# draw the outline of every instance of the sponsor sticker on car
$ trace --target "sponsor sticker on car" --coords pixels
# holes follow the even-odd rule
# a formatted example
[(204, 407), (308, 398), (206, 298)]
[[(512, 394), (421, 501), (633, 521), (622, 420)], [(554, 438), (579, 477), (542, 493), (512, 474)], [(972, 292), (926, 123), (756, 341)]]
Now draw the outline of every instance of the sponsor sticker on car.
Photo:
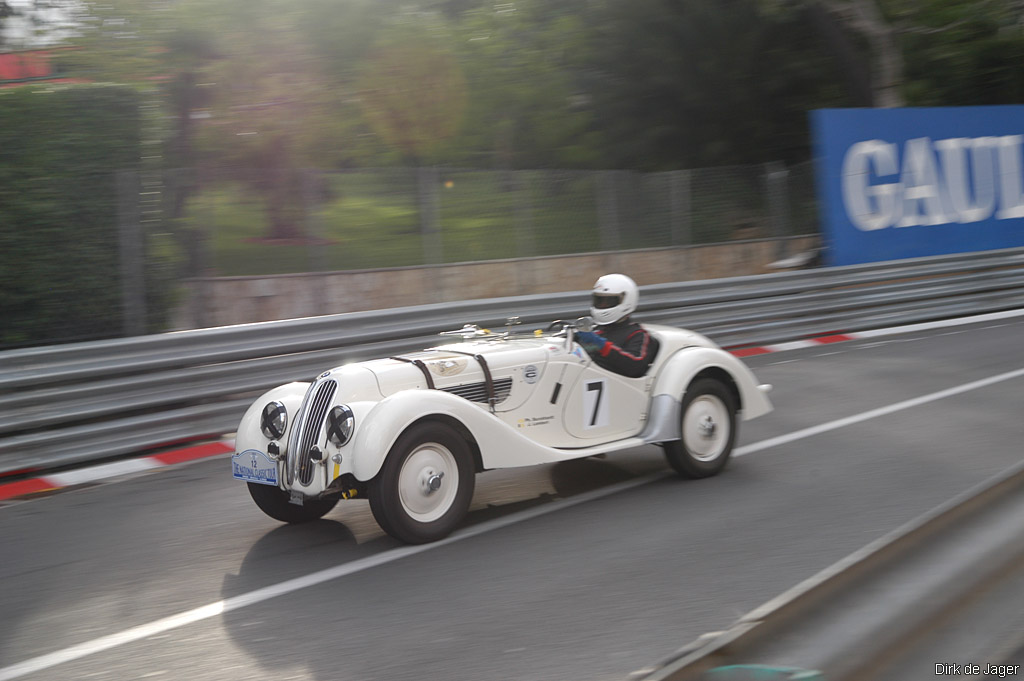
[(258, 450), (251, 449), (235, 454), (232, 458), (232, 474), (234, 478), (248, 482), (278, 486), (278, 470), (277, 463), (269, 459), (266, 454)]

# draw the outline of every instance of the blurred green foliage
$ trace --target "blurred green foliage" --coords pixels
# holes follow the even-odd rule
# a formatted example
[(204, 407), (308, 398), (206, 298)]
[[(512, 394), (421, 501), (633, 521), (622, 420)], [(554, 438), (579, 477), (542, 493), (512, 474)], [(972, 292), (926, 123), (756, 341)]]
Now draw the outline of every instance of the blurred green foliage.
[(806, 111), (817, 107), (877, 105), (893, 85), (896, 100), (919, 105), (1011, 104), (1024, 98), (1024, 7), (1015, 0), (511, 0), (85, 0), (62, 4), (80, 28), (70, 41), (82, 48), (60, 56), (64, 73), (96, 80), (156, 85), (171, 126), (165, 158), (168, 167), (235, 169), (235, 177), (268, 212), (270, 236), (295, 237), (304, 212), (288, 198), (296, 194), (295, 168), (338, 169), (426, 164), (493, 169), (580, 168), (676, 169), (782, 160), (799, 163), (811, 157)]
[(606, 2), (593, 21), (592, 59), (600, 86), (594, 89), (601, 128), (609, 132), (606, 151), (615, 166), (663, 169), (755, 163), (776, 160), (799, 162), (809, 158), (808, 109), (846, 104), (843, 94), (833, 84), (838, 78), (835, 64), (824, 56), (815, 32), (803, 12), (775, 14), (765, 12), (752, 0), (636, 0), (626, 3)]
[[(275, 240), (266, 238), (266, 215), (249, 200), (245, 188), (237, 183), (219, 182), (195, 196), (186, 209), (189, 220), (208, 226), (209, 272), (224, 276), (308, 272), (317, 262), (330, 271), (406, 266), (423, 263), (424, 246), (416, 197), (420, 189), (415, 170), (383, 169), (320, 174), (314, 182), (327, 188), (326, 197), (308, 217), (307, 240)], [(439, 185), (430, 189), (438, 196), (443, 262), (457, 262), (599, 250), (600, 240), (596, 222), (596, 174), (576, 173), (553, 177), (546, 171), (517, 171), (514, 176), (493, 172), (444, 170), (438, 174)]]
[(1024, 103), (1024, 5), (1005, 2), (977, 2), (973, 0), (948, 0), (914, 4), (904, 0), (905, 8), (896, 15), (902, 29), (902, 42), (907, 61), (905, 93), (908, 105), (917, 106), (965, 106)]
[[(746, 165), (750, 173), (723, 173), (692, 189), (689, 235), (702, 244), (765, 219), (763, 162), (806, 163), (811, 157), (807, 112), (814, 108), (902, 103), (933, 106), (1021, 103), (1024, 99), (1024, 6), (1015, 0), (344, 0), (36, 0), (36, 10), (60, 6), (60, 23), (74, 32), (49, 31), (77, 48), (52, 55), (62, 75), (131, 85), (160, 122), (160, 144), (147, 148), (148, 163), (164, 171), (161, 203), (149, 243), (186, 259), (181, 275), (268, 273), (417, 264), (431, 248), (444, 261), (576, 252), (610, 247), (600, 211), (612, 211), (628, 229), (621, 248), (662, 245), (672, 220), (671, 191), (658, 171)], [(33, 186), (8, 162), (0, 170), (21, 182), (3, 187), (4, 238), (17, 241), (72, 210), (80, 198), (85, 216), (102, 197), (93, 160), (77, 155), (55, 166), (50, 149), (25, 165), (47, 179)], [(806, 232), (815, 216), (809, 172), (792, 175), (791, 223)], [(600, 175), (544, 174), (555, 169), (645, 171), (619, 188), (644, 205), (607, 192)], [(42, 117), (36, 129), (81, 146), (92, 133), (81, 121)], [(41, 285), (4, 287), (5, 310), (24, 309)], [(413, 170), (417, 166), (437, 168), (449, 185), (424, 191)], [(13, 123), (0, 131), (5, 157), (27, 142)], [(139, 158), (102, 153), (103, 170), (136, 168)], [(31, 281), (50, 281), (62, 259), (45, 256)], [(426, 216), (436, 208), (441, 248), (431, 245)], [(110, 285), (90, 310), (116, 305)], [(52, 189), (72, 184), (96, 190), (72, 195)], [(82, 253), (115, 258), (85, 240)], [(15, 341), (32, 335), (8, 325)], [(23, 207), (35, 196), (39, 216)], [(112, 118), (97, 127), (105, 140)], [(493, 171), (478, 176), (453, 169)]]
[(73, 339), (118, 336), (121, 332), (121, 297), (119, 261), (117, 173), (139, 168), (141, 119), (138, 93), (125, 86), (80, 85), (55, 88), (31, 87), (0, 91), (0, 320), (0, 346), (28, 344), (51, 338)]

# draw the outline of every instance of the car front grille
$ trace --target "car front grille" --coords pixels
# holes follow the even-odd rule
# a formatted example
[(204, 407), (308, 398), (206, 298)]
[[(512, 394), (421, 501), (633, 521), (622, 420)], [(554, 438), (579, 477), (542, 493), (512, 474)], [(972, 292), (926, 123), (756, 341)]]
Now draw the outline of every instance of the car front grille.
[[(447, 387), (440, 389), (472, 401), (486, 404), (488, 400), (487, 388), (485, 382), (479, 382)], [(511, 391), (512, 383), (512, 378), (508, 377), (494, 380), (494, 388), (495, 404), (499, 404), (507, 399)]]
[(293, 474), (290, 478), (297, 477), (302, 486), (307, 486), (311, 483), (316, 465), (310, 457), (310, 449), (317, 444), (323, 428), (324, 420), (337, 388), (337, 382), (333, 380), (325, 380), (309, 392), (302, 408), (295, 431), (289, 439), (289, 450), (288, 454), (291, 465), (290, 470)]

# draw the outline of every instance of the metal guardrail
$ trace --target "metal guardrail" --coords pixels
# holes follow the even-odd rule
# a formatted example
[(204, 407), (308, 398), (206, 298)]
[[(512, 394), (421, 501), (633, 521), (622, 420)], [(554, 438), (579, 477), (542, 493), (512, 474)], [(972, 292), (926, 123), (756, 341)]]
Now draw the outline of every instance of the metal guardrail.
[[(471, 323), (500, 328), (509, 316), (519, 316), (525, 325), (542, 325), (556, 318), (574, 318), (587, 312), (588, 292), (572, 292), (458, 302), (225, 327), (0, 352), (0, 473), (55, 468), (137, 452), (174, 441), (233, 431), (247, 405), (262, 390), (293, 380), (307, 380), (329, 366), (437, 345), (437, 333)], [(1024, 248), (995, 251), (643, 287), (638, 315), (643, 321), (681, 326), (704, 333), (725, 347), (773, 343), (826, 333), (861, 330), (1024, 307)]]
[[(992, 600), (1010, 600), (1011, 620), (1019, 614), (1019, 589), (1024, 540), (1024, 499), (1024, 465), (1022, 461), (858, 550), (741, 617), (730, 629), (705, 635), (660, 662), (631, 676), (638, 681), (737, 681), (744, 679), (798, 679), (808, 681), (839, 681), (923, 678), (946, 660), (1003, 664), (1002, 660), (967, 653), (981, 649), (999, 649), (990, 643), (1013, 628), (1002, 611), (993, 622), (979, 617), (978, 609), (993, 610)], [(943, 630), (951, 617), (961, 622), (952, 632)], [(1022, 639), (1018, 627), (1010, 640), (1018, 648)], [(780, 671), (782, 660), (797, 667)], [(998, 590), (1001, 585), (1009, 588), (1008, 594)]]

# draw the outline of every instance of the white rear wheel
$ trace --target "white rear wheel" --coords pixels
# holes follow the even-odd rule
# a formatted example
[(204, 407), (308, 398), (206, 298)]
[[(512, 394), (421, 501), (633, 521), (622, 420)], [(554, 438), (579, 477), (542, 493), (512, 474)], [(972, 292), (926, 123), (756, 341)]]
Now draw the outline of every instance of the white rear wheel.
[(680, 440), (663, 443), (668, 463), (681, 475), (690, 478), (701, 478), (715, 475), (724, 468), (732, 452), (736, 434), (736, 399), (731, 389), (720, 381), (710, 378), (699, 378), (689, 385), (682, 401)]
[(702, 462), (710, 462), (722, 455), (731, 438), (732, 420), (728, 409), (722, 400), (713, 393), (700, 394), (690, 403), (683, 416), (682, 429), (683, 440), (694, 458)]

